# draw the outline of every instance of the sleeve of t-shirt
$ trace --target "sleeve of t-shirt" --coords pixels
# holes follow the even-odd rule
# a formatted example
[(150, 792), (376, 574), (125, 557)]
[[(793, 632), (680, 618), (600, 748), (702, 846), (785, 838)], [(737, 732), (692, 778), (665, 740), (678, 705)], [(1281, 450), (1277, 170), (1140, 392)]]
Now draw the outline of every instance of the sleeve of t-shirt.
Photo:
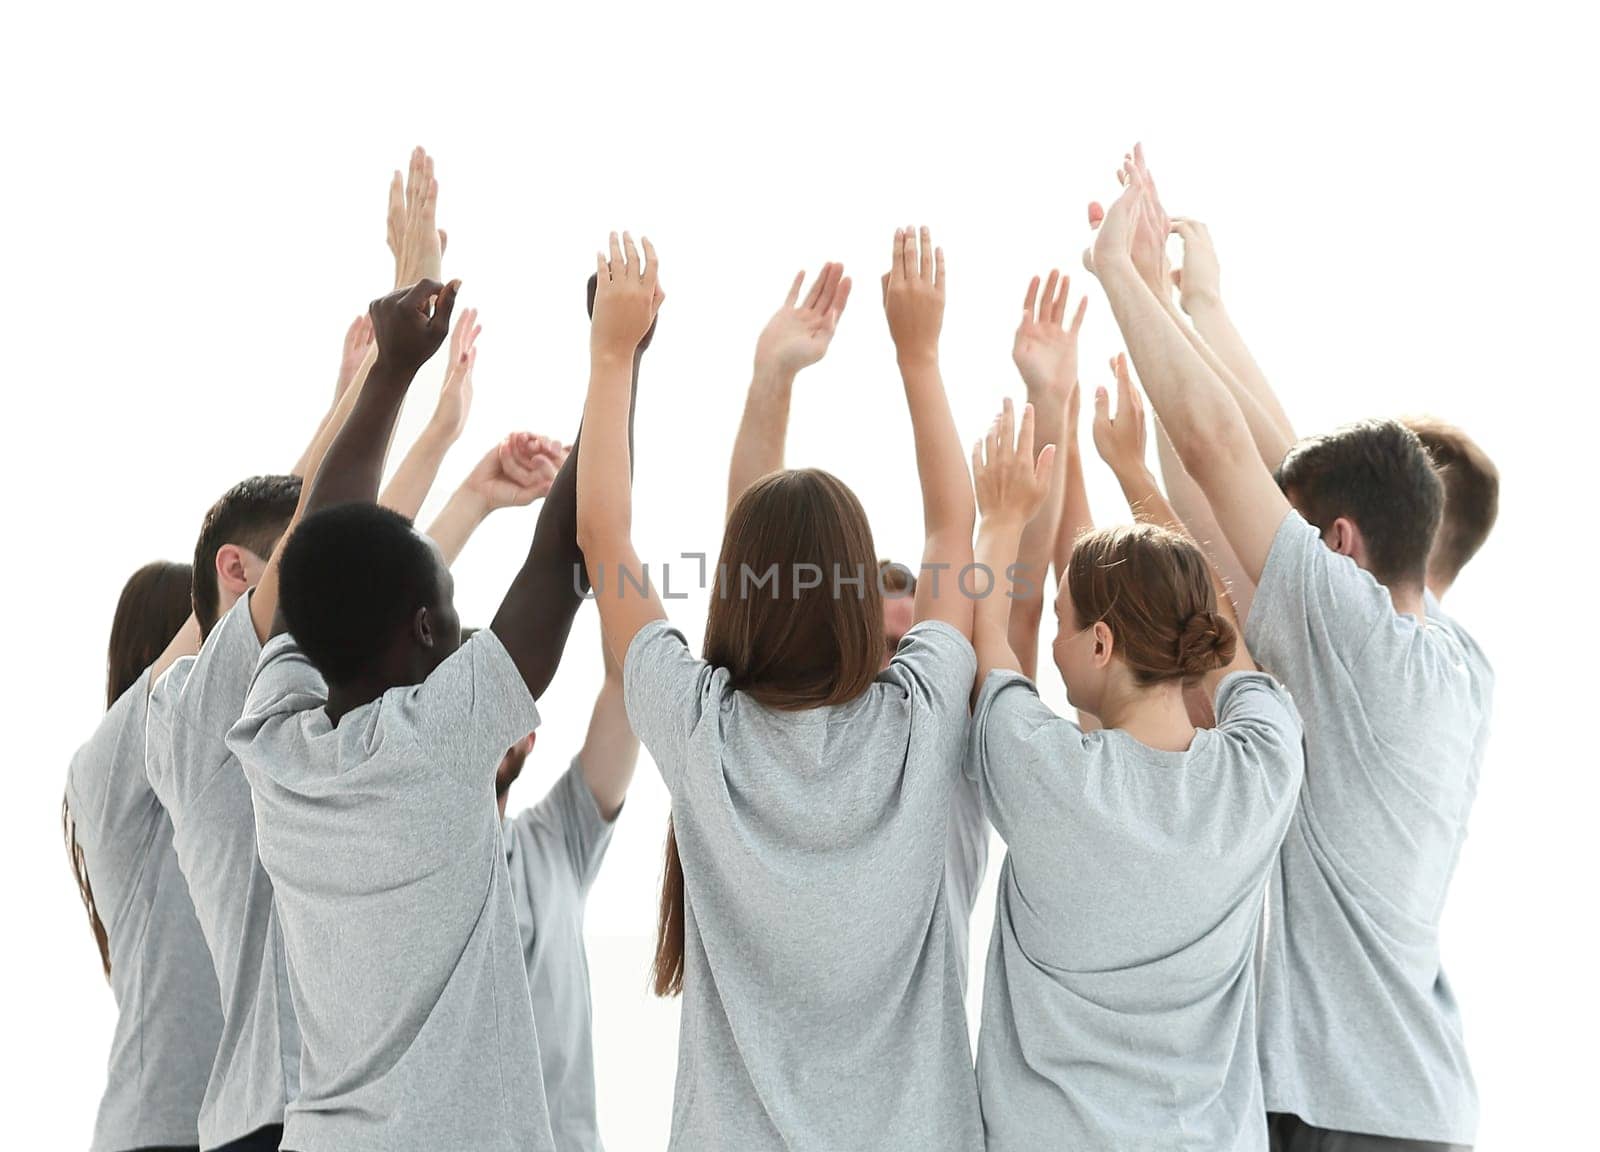
[(685, 766), (689, 740), (707, 706), (715, 706), (710, 698), (714, 688), (714, 668), (692, 654), (683, 635), (663, 619), (642, 626), (631, 641), (623, 664), (624, 702), (630, 726), (655, 762), (670, 792), (675, 792)]
[(1335, 553), (1322, 542), (1319, 532), (1292, 509), (1281, 523), (1267, 558), (1246, 625), (1247, 646), (1255, 660), (1297, 692), (1306, 691), (1318, 668), (1333, 659), (1347, 668), (1354, 666), (1376, 629), (1395, 616), (1390, 593), (1350, 558)]
[(966, 775), (978, 782), (986, 816), (1010, 845), (1020, 830), (1038, 822), (1029, 820), (1043, 794), (1060, 786), (1062, 754), (1081, 743), (1084, 735), (1077, 725), (1057, 715), (1039, 699), (1035, 685), (1020, 673), (996, 669), (986, 677), (975, 705), (965, 766)]
[(537, 729), (540, 720), (536, 705), (517, 666), (499, 638), (490, 629), (481, 630), (429, 674), (421, 684), (392, 691), (385, 696), (379, 718), (380, 730), (386, 733), (396, 727), (410, 735), (434, 764), (468, 781), (492, 780), (508, 747)]
[(287, 632), (269, 639), (263, 648), (239, 720), (228, 733), (227, 745), (249, 772), (257, 751), (263, 756), (272, 754), (267, 747), (285, 724), (302, 713), (322, 708), (327, 702), (327, 686), (320, 673)]
[(594, 881), (611, 839), (615, 823), (604, 820), (592, 792), (584, 779), (579, 758), (574, 757), (568, 769), (533, 810), (538, 818), (544, 818), (550, 826), (559, 830), (563, 851), (580, 890), (586, 892)]
[(1292, 700), (1282, 686), (1268, 675), (1258, 672), (1241, 671), (1231, 674), (1222, 681), (1215, 698), (1216, 733), (1243, 750), (1259, 770), (1268, 798), (1274, 800), (1297, 792), (1304, 771), (1303, 732), (1302, 722)]
[(944, 621), (928, 620), (917, 623), (905, 634), (881, 679), (887, 679), (904, 687), (917, 703), (960, 718), (960, 723), (965, 724), (968, 704), (977, 669), (976, 655), (971, 642), (959, 631)]

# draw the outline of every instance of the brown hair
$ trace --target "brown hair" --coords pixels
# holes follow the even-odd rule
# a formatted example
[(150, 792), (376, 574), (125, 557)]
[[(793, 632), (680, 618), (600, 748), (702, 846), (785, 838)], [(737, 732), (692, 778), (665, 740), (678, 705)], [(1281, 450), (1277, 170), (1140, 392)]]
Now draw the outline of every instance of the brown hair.
[[(191, 567), (187, 564), (157, 561), (143, 566), (128, 579), (119, 597), (108, 646), (106, 694), (108, 710), (160, 656), (190, 615)], [(63, 794), (61, 814), (62, 832), (69, 861), (108, 980), (111, 970), (107, 933), (97, 910), (84, 855), (76, 839), (74, 822), (67, 797)]]
[(1208, 562), (1198, 546), (1185, 536), (1157, 525), (1139, 524), (1087, 532), (1077, 540), (1067, 569), (1066, 585), (1080, 628), (1104, 621), (1113, 633), (1115, 649), (1141, 685), (1193, 680), (1232, 661), (1237, 645), (1236, 630), (1220, 612)]
[[(735, 503), (727, 522), (703, 646), (704, 659), (728, 673), (730, 686), (773, 710), (798, 710), (842, 704), (861, 696), (874, 680), (881, 665), (883, 614), (872, 535), (864, 511), (852, 491), (836, 477), (817, 469), (773, 473), (750, 486)], [(684, 956), (684, 881), (674, 830), (669, 822), (652, 981), (657, 996), (672, 996), (682, 991)]]
[(1407, 417), (1401, 422), (1415, 434), (1424, 446), (1444, 488), (1444, 513), (1427, 562), (1429, 574), (1451, 583), (1485, 543), (1498, 517), (1499, 472), (1487, 453), (1461, 429), (1432, 417)]

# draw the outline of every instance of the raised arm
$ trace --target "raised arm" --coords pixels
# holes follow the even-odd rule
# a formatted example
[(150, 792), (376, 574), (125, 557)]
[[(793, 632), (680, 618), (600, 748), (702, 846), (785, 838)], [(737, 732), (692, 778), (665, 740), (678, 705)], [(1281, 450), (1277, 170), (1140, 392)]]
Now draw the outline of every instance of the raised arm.
[(481, 332), (476, 309), (467, 308), (456, 319), (451, 338), (449, 361), (437, 406), (428, 423), (383, 490), (378, 503), (409, 518), (416, 516), (436, 479), (444, 457), (461, 436), (470, 412), (476, 354), (475, 340)]
[(385, 456), (404, 397), (417, 371), (439, 346), (448, 332), (459, 281), (444, 286), (434, 281), (423, 281), (373, 302), (370, 308), (378, 354), (364, 383), (353, 385), (346, 396), (355, 395), (347, 417), (330, 421), (311, 454), (311, 475), (303, 485), (296, 511), (274, 549), (251, 600), (251, 617), (261, 640), (284, 628), (277, 612), (279, 563), (282, 551), (298, 522), (322, 509), (349, 502), (373, 502), (376, 498)]
[[(1111, 363), (1117, 386), (1117, 407), (1113, 417), (1107, 390), (1103, 387), (1096, 389), (1093, 437), (1097, 451), (1116, 477), (1135, 519), (1188, 535), (1184, 524), (1167, 500), (1146, 462), (1146, 423), (1143, 404), (1131, 381), (1126, 356), (1118, 355)], [(1231, 672), (1256, 668), (1243, 642), (1241, 626), (1222, 576), (1214, 564), (1208, 565), (1220, 612), (1240, 635), (1231, 663), (1202, 677), (1206, 696), (1213, 699), (1222, 679)]]
[[(1015, 597), (1010, 604), (1009, 641), (1025, 675), (1036, 676), (1040, 626), (1049, 567), (1056, 548), (1071, 452), (1058, 450), (1076, 437), (1078, 397), (1078, 339), (1088, 299), (1081, 298), (1069, 324), (1065, 323), (1071, 279), (1052, 269), (1040, 295), (1040, 278), (1032, 278), (1024, 303), (1023, 315), (1014, 340), (1013, 356), (1035, 414), (1035, 435), (1039, 440), (1059, 446), (1045, 499), (1023, 530), (1016, 562)], [(1078, 493), (1082, 492), (1081, 462), (1077, 474)]]
[(1255, 589), (1224, 535), (1204, 494), (1183, 466), (1162, 423), (1155, 419), (1155, 434), (1161, 481), (1169, 502), (1190, 536), (1199, 543), (1223, 578), (1240, 621), (1247, 620)]
[(508, 507), (528, 505), (547, 495), (570, 450), (558, 442), (532, 433), (514, 433), (490, 449), (453, 494), (426, 533), (439, 546), (446, 566), (453, 564), (478, 526), (494, 511)]
[(1135, 267), (1132, 251), (1138, 233), (1154, 234), (1154, 223), (1137, 170), (1124, 166), (1125, 191), (1106, 213), (1093, 249), (1093, 263), (1140, 376), (1185, 468), (1200, 486), (1247, 575), (1257, 583), (1277, 530), (1290, 507), (1262, 462), (1237, 401), (1203, 359)]
[(914, 601), (916, 620), (942, 619), (970, 637), (973, 623), (973, 601), (958, 586), (959, 573), (973, 560), (972, 540), (975, 515), (972, 489), (939, 368), (938, 346), (945, 301), (945, 273), (942, 249), (933, 248), (929, 228), (896, 230), (890, 270), (883, 278), (884, 303), (910, 413), (923, 500), (925, 536), (923, 572), (919, 574)]
[(1207, 225), (1197, 220), (1180, 218), (1171, 220), (1171, 229), (1183, 242), (1183, 264), (1172, 274), (1180, 293), (1179, 304), (1193, 322), (1198, 334), (1215, 353), (1241, 387), (1251, 395), (1277, 426), (1281, 436), (1292, 444), (1296, 438), (1292, 423), (1280, 400), (1234, 324), (1220, 294), (1220, 266)]
[(203, 643), (197, 618), (191, 613), (179, 630), (150, 667), (146, 682), (147, 692), (152, 690), (163, 674), (180, 658), (197, 654)]
[(370, 318), (364, 313), (354, 319), (346, 332), (332, 403), (317, 428), (316, 432), (290, 474), (305, 478), (312, 453), (336, 413), (348, 410), (340, 408), (351, 387), (360, 379), (364, 380), (369, 356), (374, 350)]
[(631, 538), (631, 442), (632, 400), (628, 367), (651, 329), (662, 300), (656, 254), (648, 239), (643, 240), (644, 261), (626, 232), (621, 241), (612, 233), (609, 256), (598, 255), (591, 337), (591, 372), (584, 412), (584, 430), (575, 449), (578, 482), (577, 535), (601, 619), (604, 641), (619, 666), (634, 636), (646, 623), (666, 617), (662, 605), (639, 560)]
[(616, 817), (622, 806), (634, 775), (639, 751), (639, 742), (629, 724), (624, 703), (621, 666), (602, 637), (604, 681), (593, 708), (585, 740), (579, 755), (579, 761), (585, 782), (594, 796), (602, 818), (609, 822)]
[(826, 353), (852, 287), (840, 263), (826, 264), (802, 304), (800, 298), (805, 272), (797, 274), (786, 301), (768, 322), (758, 339), (751, 382), (730, 462), (728, 492), (728, 511), (748, 487), (761, 477), (782, 469), (793, 382), (800, 371), (820, 360)]
[(971, 457), (977, 503), (982, 512), (974, 555), (975, 564), (993, 575), (993, 584), (987, 594), (977, 598), (972, 637), (977, 657), (975, 697), (991, 670), (1023, 671), (1009, 643), (1009, 602), (1014, 590), (1014, 566), (1025, 525), (1035, 516), (1048, 491), (1056, 447), (1047, 444), (1035, 460), (1033, 450), (1035, 414), (1031, 405), (1024, 407), (1020, 430), (1016, 428), (1012, 404), (1009, 397), (986, 439), (975, 444)]

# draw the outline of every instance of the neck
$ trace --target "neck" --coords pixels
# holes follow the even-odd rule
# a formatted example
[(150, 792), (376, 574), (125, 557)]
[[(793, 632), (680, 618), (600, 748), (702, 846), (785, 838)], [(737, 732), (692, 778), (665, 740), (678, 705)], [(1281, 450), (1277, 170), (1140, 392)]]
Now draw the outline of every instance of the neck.
[(1107, 729), (1121, 729), (1146, 746), (1160, 750), (1178, 752), (1188, 750), (1195, 737), (1195, 729), (1188, 716), (1180, 682), (1174, 681), (1142, 688), (1127, 681), (1109, 685), (1099, 713), (1100, 720)]
[(348, 683), (329, 686), (325, 710), (331, 722), (337, 726), (345, 715), (378, 699), (390, 688), (397, 685), (385, 677), (369, 676)]
[(1390, 587), (1389, 590), (1396, 613), (1402, 615), (1412, 615), (1420, 621), (1426, 621), (1424, 592), (1422, 587)]

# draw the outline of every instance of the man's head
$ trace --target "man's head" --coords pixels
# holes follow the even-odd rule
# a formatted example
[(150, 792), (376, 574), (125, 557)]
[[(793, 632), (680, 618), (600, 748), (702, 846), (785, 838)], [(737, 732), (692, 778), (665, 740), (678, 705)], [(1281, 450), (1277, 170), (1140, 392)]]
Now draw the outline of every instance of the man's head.
[(1439, 596), (1454, 582), (1463, 568), (1482, 547), (1493, 529), (1498, 513), (1499, 479), (1497, 468), (1484, 451), (1461, 429), (1432, 417), (1407, 417), (1401, 422), (1418, 436), (1443, 484), (1444, 512), (1427, 564), (1427, 585)]
[(1321, 532), (1324, 542), (1335, 551), (1349, 556), (1390, 590), (1422, 590), (1429, 552), (1440, 521), (1444, 498), (1442, 486), (1417, 435), (1394, 420), (1370, 420), (1341, 428), (1327, 435), (1308, 438), (1295, 445), (1278, 468), (1277, 481), (1295, 508)]
[(281, 557), (280, 604), (290, 633), (332, 688), (367, 687), (381, 692), (393, 686), (417, 684), (461, 646), (461, 628), (453, 601), (453, 580), (435, 543), (418, 533), (407, 518), (375, 504), (355, 503), (331, 507), (306, 518), (290, 538)]
[(192, 607), (204, 637), (243, 594), (259, 582), (275, 544), (291, 520), (300, 496), (301, 480), (293, 475), (255, 476), (232, 487), (208, 510), (197, 541), (193, 562)]
[(883, 619), (884, 641), (883, 667), (887, 668), (896, 651), (901, 640), (915, 622), (915, 605), (916, 577), (910, 570), (889, 560), (881, 560), (879, 564), (879, 581), (883, 594)]

